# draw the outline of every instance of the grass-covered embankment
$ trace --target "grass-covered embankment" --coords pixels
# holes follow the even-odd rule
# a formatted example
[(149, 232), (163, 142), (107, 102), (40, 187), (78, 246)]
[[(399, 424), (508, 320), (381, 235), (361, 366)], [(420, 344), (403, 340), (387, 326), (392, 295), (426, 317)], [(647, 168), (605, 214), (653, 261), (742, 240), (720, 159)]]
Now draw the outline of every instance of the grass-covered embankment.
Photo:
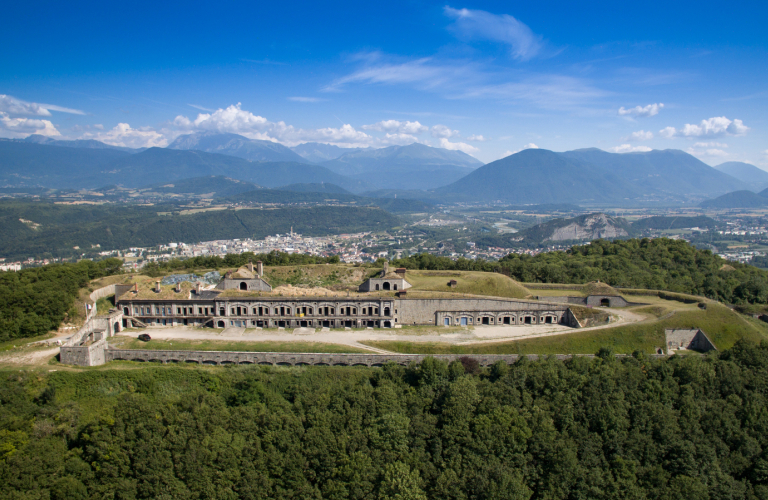
[(316, 353), (370, 353), (371, 351), (340, 344), (313, 342), (245, 341), (199, 340), (173, 339), (175, 340), (153, 339), (146, 343), (133, 338), (119, 336), (109, 340), (110, 348), (123, 349), (174, 350), (205, 351), (269, 352)]

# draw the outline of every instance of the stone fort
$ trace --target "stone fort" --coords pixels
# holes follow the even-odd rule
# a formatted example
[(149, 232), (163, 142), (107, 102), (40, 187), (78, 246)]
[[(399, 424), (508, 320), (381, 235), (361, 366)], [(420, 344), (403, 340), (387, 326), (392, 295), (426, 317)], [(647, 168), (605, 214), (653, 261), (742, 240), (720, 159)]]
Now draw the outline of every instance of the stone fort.
[(360, 285), (358, 294), (351, 296), (300, 296), (294, 297), (271, 295), (272, 288), (264, 278), (262, 264), (258, 261), (255, 270), (253, 264), (229, 273), (212, 289), (203, 289), (199, 283), (163, 287), (158, 280), (152, 288), (136, 286), (122, 290), (115, 298), (117, 308), (122, 314), (122, 327), (191, 325), (217, 328), (236, 327), (255, 328), (296, 327), (362, 328), (366, 327), (391, 328), (401, 325), (433, 325), (444, 326), (561, 324), (579, 326), (567, 304), (480, 296), (460, 297), (434, 297), (408, 296), (407, 289), (412, 288), (406, 277), (406, 269), (400, 269), (390, 273), (386, 266), (379, 276), (370, 278)]

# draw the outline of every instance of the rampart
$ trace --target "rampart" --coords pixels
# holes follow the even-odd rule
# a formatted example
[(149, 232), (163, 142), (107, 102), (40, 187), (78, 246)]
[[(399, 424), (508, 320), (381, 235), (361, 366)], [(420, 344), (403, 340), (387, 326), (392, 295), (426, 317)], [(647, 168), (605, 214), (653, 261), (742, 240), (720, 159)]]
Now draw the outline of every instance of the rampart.
[[(297, 353), (242, 352), (220, 351), (185, 351), (106, 349), (106, 361), (126, 360), (130, 361), (168, 363), (189, 363), (219, 365), (237, 364), (303, 366), (359, 366), (376, 367), (391, 363), (406, 365), (413, 363), (419, 363), (428, 357), (449, 362), (465, 357), (476, 360), (481, 366), (489, 366), (499, 361), (512, 364), (524, 356), (532, 360), (544, 359), (550, 356), (508, 354), (504, 355), (463, 355), (459, 354), (441, 355), (407, 354), (343, 354)], [(570, 359), (575, 356), (595, 357), (592, 355), (563, 355), (551, 355), (560, 360)], [(652, 355), (652, 357), (665, 357), (658, 355)]]
[(106, 340), (102, 339), (88, 345), (70, 346), (62, 346), (60, 349), (60, 363), (81, 366), (97, 366), (106, 363)]

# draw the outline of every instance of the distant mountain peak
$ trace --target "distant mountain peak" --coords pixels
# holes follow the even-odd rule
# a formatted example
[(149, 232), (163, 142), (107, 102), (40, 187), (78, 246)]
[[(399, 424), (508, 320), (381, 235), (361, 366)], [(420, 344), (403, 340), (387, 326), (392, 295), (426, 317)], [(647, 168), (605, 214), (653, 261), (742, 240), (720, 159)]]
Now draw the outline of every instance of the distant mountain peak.
[(276, 142), (252, 139), (234, 133), (221, 133), (213, 131), (203, 131), (179, 136), (169, 145), (167, 149), (184, 150), (197, 150), (210, 153), (215, 153), (238, 157), (251, 161), (289, 161), (306, 163), (305, 159), (290, 149)]

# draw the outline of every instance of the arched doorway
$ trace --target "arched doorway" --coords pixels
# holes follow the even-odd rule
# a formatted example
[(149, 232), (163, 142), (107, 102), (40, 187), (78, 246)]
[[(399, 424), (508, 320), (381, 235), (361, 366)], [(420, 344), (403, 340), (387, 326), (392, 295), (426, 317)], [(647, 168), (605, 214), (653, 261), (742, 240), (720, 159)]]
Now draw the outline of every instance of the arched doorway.
[(226, 327), (225, 326), (225, 322), (223, 321), (219, 321), (218, 320), (217, 327), (222, 328)]
[(607, 298), (602, 298), (600, 302), (601, 307), (610, 307), (610, 300)]
[(243, 291), (247, 291), (248, 287), (246, 282), (241, 282), (239, 286), (240, 290)]
[(113, 335), (121, 331), (119, 322), (115, 322), (113, 325)]
[(398, 290), (398, 286), (397, 284), (393, 284), (393, 290), (396, 291)]
[(124, 315), (126, 316), (130, 316), (130, 312), (128, 307), (124, 307), (123, 312)]
[(390, 283), (388, 282), (384, 282), (383, 285), (383, 290), (390, 290)]
[(384, 310), (384, 316), (390, 316), (390, 309), (389, 307), (385, 307)]

